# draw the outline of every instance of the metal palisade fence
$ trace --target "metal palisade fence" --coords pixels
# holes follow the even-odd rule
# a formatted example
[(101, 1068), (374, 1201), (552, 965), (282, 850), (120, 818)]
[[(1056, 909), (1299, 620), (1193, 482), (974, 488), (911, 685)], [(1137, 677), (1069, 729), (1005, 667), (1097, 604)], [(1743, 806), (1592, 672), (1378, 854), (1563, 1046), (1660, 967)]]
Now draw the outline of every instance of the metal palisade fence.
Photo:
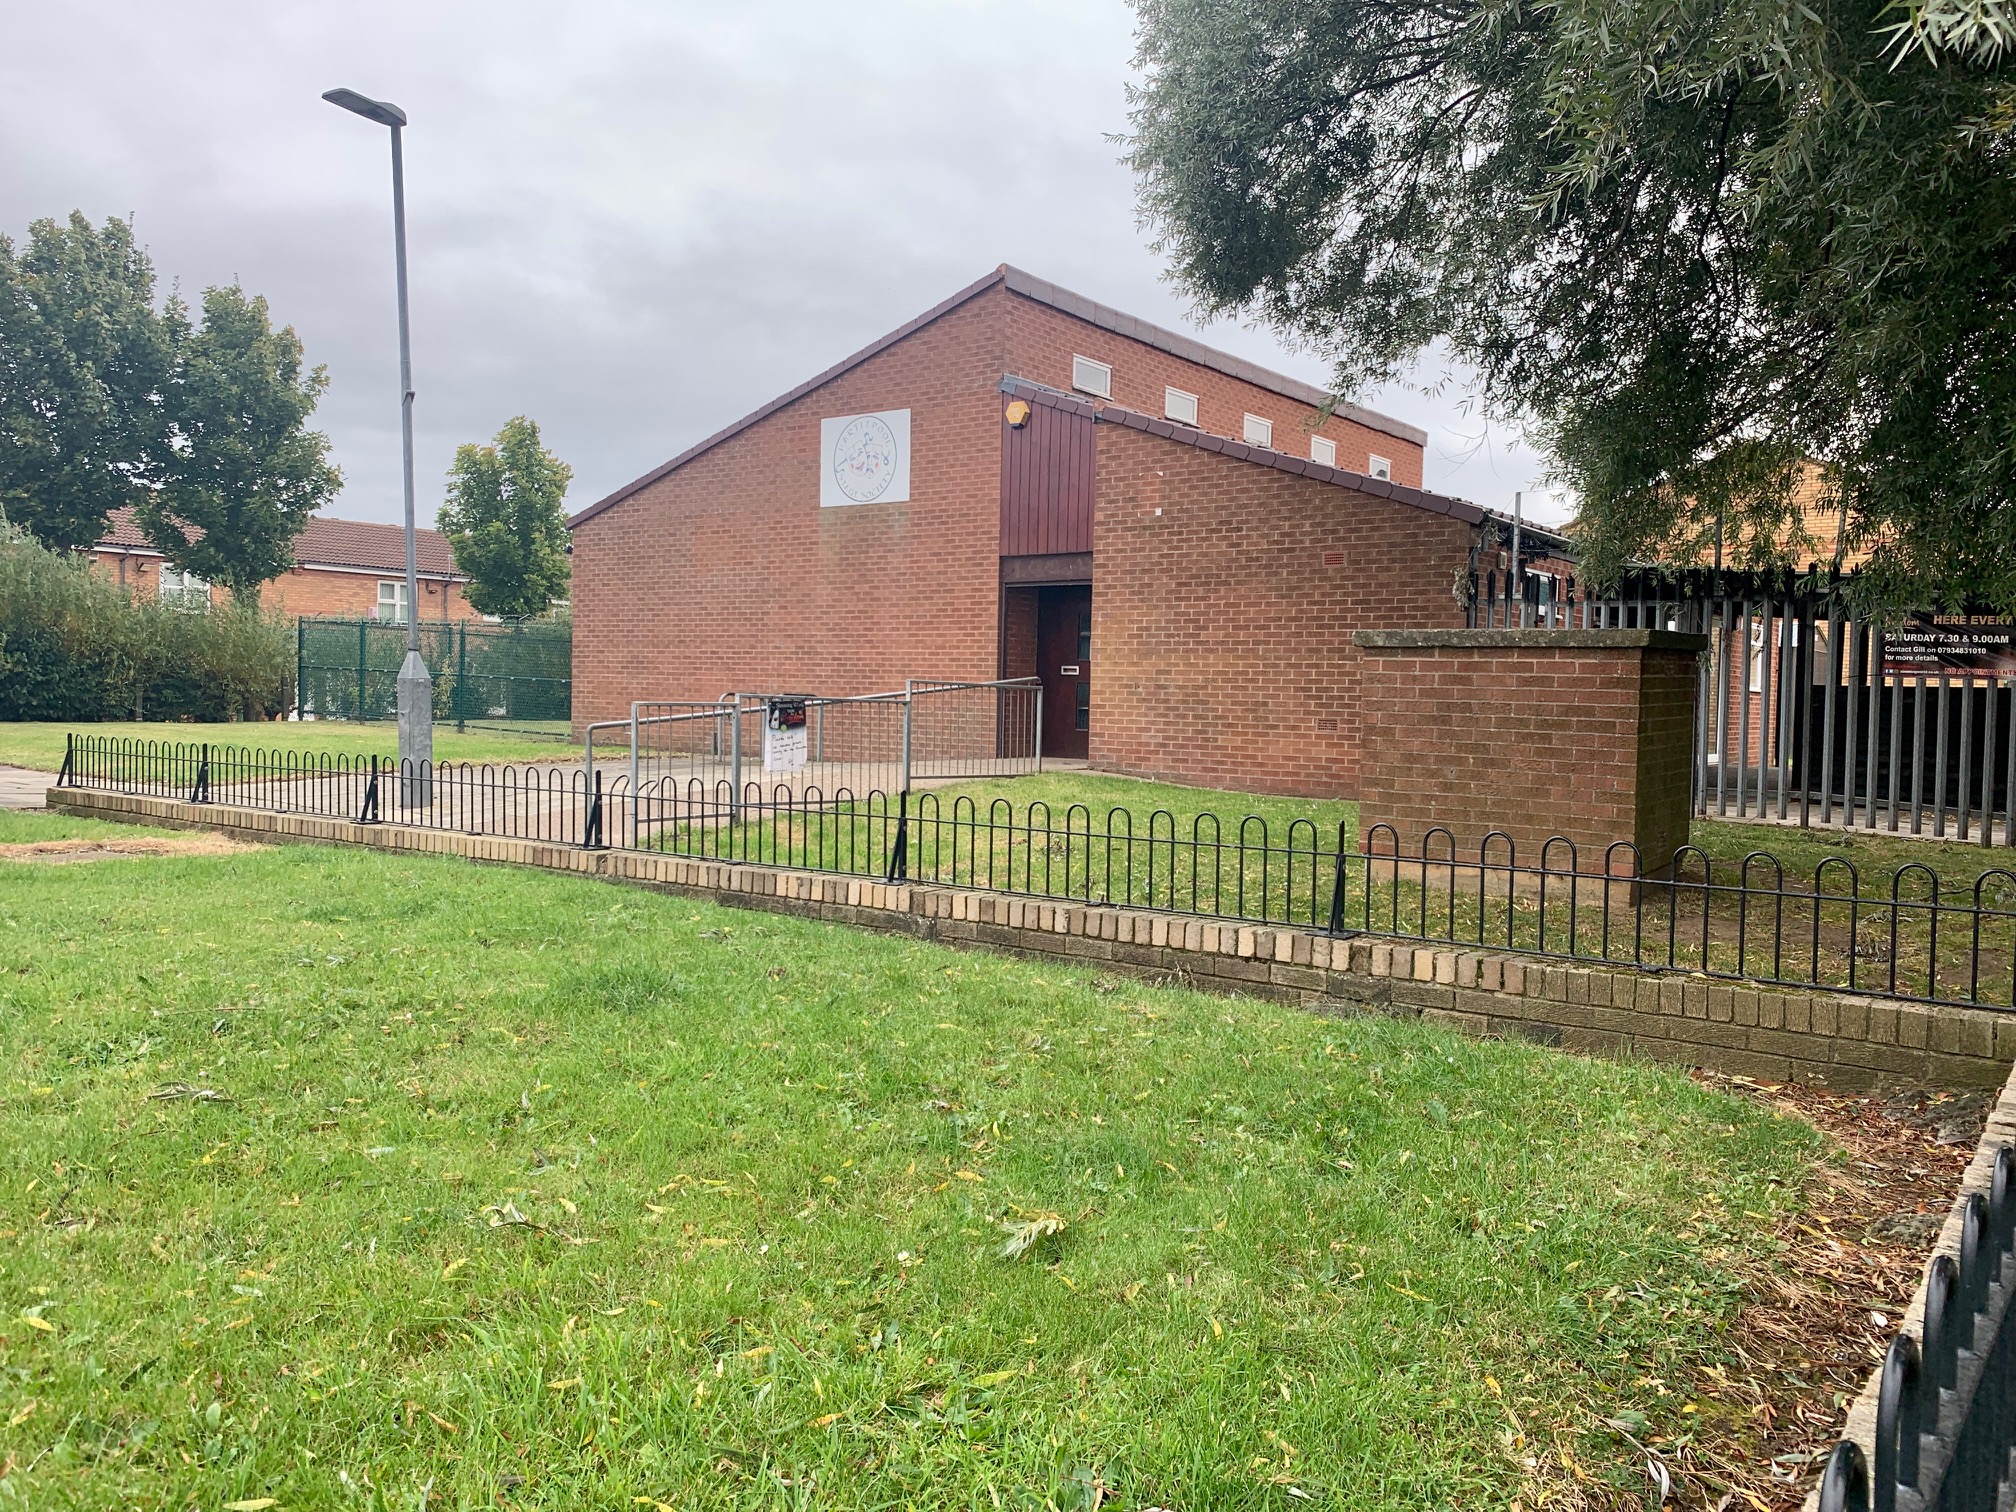
[[(542, 730), (559, 738), (568, 734), (571, 711), (571, 622), (563, 619), (492, 623), (478, 619), (421, 623), (421, 651), (434, 677), (435, 720), (466, 726), (500, 726), (522, 731)], [(297, 622), (297, 700), (303, 717), (369, 721), (391, 720), (396, 714), (396, 676), (406, 651), (406, 626), (390, 619), (304, 618)]]
[(1922, 611), (1873, 616), (1855, 608), (1844, 581), (1813, 573), (1643, 572), (1600, 594), (1567, 575), (1528, 570), (1522, 599), (1498, 573), (1484, 573), (1474, 588), (1469, 617), (1476, 627), (1676, 629), (1707, 635), (1711, 648), (1701, 665), (1695, 736), (1693, 792), (1695, 814), (1922, 835), (1995, 845), (2016, 844), (2016, 739), (2012, 739), (2012, 703), (2016, 703), (2016, 621), (1992, 614)]
[(66, 785), (328, 817), (929, 883), (1042, 898), (1553, 957), (1566, 961), (2006, 1009), (2016, 1005), (2016, 872), (1996, 866), (1948, 880), (1920, 862), (1867, 874), (1837, 855), (1802, 873), (1760, 850), (1730, 860), (1687, 846), (1660, 876), (1645, 876), (1628, 843), (1589, 856), (1563, 838), (1528, 852), (1496, 833), (1468, 853), (1438, 829), (1407, 850), (1382, 826), (1360, 838), (1343, 825), (1298, 817), (1284, 827), (1259, 816), (1018, 801), (1013, 781), (979, 777), (921, 791), (657, 777), (636, 788), (621, 763), (435, 764), (410, 772), (387, 760), (72, 735), (61, 780)]

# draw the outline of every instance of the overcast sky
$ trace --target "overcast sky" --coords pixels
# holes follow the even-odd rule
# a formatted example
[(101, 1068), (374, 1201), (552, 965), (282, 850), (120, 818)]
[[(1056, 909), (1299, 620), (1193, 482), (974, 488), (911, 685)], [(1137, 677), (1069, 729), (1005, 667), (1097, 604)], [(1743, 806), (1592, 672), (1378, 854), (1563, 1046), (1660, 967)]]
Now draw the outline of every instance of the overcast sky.
[[(331, 376), (317, 419), (347, 480), (331, 514), (384, 521), (399, 517), (397, 382), (386, 133), (318, 99), (341, 84), (405, 108), (420, 517), (431, 523), (454, 448), (527, 413), (576, 473), (568, 507), (580, 508), (899, 324), (1003, 261), (1314, 383), (1329, 372), (1321, 354), (1289, 351), (1268, 331), (1196, 323), (1137, 224), (1133, 181), (1111, 136), (1125, 130), (1134, 17), (1120, 0), (869, 0), (530, 4), (363, 0), (308, 6), (244, 0), (0, 1), (0, 231), (19, 240), (32, 220), (80, 209), (95, 220), (131, 213), (161, 277), (189, 294), (235, 279), (267, 299)], [(1444, 376), (1432, 365), (1414, 383), (1361, 399), (1429, 430), (1428, 486), (1501, 508), (1537, 481), (1538, 459), (1468, 411), (1460, 377), (1432, 399), (1419, 391)]]

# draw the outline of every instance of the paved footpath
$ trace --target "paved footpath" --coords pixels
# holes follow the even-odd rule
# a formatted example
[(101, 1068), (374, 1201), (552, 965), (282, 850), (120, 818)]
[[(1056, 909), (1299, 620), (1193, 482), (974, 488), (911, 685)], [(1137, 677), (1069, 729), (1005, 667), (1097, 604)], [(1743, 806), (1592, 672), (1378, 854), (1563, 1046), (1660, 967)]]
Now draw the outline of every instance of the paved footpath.
[(0, 765), (0, 809), (41, 809), (46, 807), (45, 796), (48, 789), (55, 785), (57, 774), (31, 769)]

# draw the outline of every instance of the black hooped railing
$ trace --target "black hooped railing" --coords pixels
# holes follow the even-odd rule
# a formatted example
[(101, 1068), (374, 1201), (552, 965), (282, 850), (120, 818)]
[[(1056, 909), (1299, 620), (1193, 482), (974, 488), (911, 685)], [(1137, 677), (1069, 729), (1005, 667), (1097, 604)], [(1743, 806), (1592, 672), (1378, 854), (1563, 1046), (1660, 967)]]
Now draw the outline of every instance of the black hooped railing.
[(1922, 1512), (1994, 1512), (2009, 1505), (2016, 1483), (2010, 1462), (2016, 1449), (2016, 1309), (2009, 1304), (2016, 1291), (2016, 1150), (2005, 1144), (1996, 1151), (1988, 1193), (1973, 1191), (1961, 1199), (1959, 1255), (1936, 1253), (1926, 1273), (1920, 1330), (1893, 1337), (1878, 1372), (1872, 1459), (1854, 1439), (1842, 1438), (1826, 1462), (1818, 1497), (1819, 1512)]
[(663, 780), (638, 786), (599, 765), (434, 763), (414, 769), (380, 759), (73, 734), (67, 746), (61, 784), (284, 812), (883, 878), (1349, 935), (1358, 934), (1756, 983), (1999, 1008), (2016, 1007), (2016, 869), (1989, 868), (1960, 887), (1915, 861), (1879, 881), (1833, 855), (1802, 877), (1765, 851), (1725, 860), (1689, 844), (1657, 875), (1644, 875), (1636, 848), (1621, 841), (1596, 855), (1559, 836), (1524, 854), (1511, 836), (1494, 831), (1469, 850), (1439, 827), (1408, 847), (1391, 827), (1375, 824), (1362, 836), (1300, 816), (1282, 826), (1263, 817), (1110, 809), (953, 791), (895, 792)]

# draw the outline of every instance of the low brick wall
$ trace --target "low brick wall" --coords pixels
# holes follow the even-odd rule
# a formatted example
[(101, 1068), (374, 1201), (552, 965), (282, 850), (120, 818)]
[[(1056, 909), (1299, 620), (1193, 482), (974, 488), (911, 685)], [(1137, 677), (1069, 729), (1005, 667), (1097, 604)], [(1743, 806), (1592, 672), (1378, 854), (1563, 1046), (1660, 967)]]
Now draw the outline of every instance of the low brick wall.
[[(1645, 876), (1661, 875), (1688, 837), (1696, 665), (1706, 637), (1656, 630), (1362, 630), (1355, 638), (1363, 653), (1360, 831), (1368, 850), (1393, 849), (1374, 827), (1390, 826), (1403, 854), (1419, 854), (1429, 829), (1449, 830), (1460, 859), (1476, 860), (1485, 835), (1498, 830), (1513, 841), (1519, 866), (1568, 869), (1565, 847), (1542, 850), (1556, 835), (1575, 842), (1578, 869), (1601, 873), (1613, 842), (1634, 842)], [(1628, 875), (1635, 869), (1620, 855), (1611, 869)], [(1489, 860), (1502, 865), (1511, 857), (1496, 845)]]
[(1183, 916), (630, 851), (586, 851), (564, 845), (352, 822), (67, 788), (48, 792), (49, 807), (95, 818), (218, 831), (251, 841), (330, 843), (533, 866), (962, 946), (1069, 961), (1214, 991), (1302, 1003), (1324, 1012), (1372, 1011), (1417, 1017), (1473, 1034), (1519, 1037), (1582, 1052), (1632, 1055), (1776, 1081), (1807, 1081), (1857, 1089), (1887, 1086), (2000, 1086), (2016, 1056), (2016, 1014), (1828, 994), (1761, 989), (1685, 975), (1550, 964), (1532, 957), (1220, 922)]

